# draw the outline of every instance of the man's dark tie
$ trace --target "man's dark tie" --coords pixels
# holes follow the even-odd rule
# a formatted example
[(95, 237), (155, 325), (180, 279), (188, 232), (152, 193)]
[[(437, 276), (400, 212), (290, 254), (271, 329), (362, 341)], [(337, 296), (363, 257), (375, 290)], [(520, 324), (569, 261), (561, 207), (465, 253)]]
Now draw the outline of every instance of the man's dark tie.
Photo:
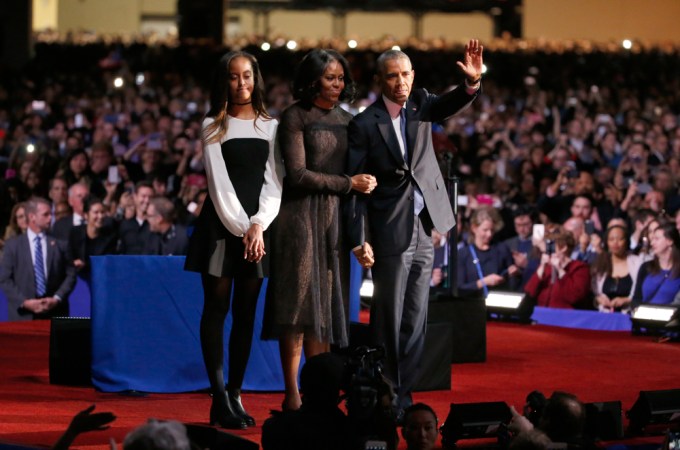
[(41, 242), (41, 238), (38, 234), (35, 239), (35, 254), (34, 269), (36, 285), (36, 293), (37, 297), (43, 297), (46, 292), (46, 281), (44, 267), (43, 255), (43, 251)]
[(404, 160), (408, 163), (408, 143), (406, 131), (406, 109), (401, 107), (400, 114), (400, 125), (402, 138), (404, 149)]

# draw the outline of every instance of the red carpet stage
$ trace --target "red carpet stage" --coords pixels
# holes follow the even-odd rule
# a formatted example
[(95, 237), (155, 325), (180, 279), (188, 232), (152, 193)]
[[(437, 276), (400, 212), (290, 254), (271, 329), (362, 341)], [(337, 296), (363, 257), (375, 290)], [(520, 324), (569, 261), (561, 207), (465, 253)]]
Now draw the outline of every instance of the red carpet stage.
[[(652, 338), (621, 332), (579, 330), (536, 325), (532, 326), (493, 322), (488, 324), (487, 362), (452, 366), (452, 391), (418, 392), (414, 397), (433, 406), (442, 421), (447, 417), (450, 403), (504, 401), (511, 405), (522, 406), (527, 393), (536, 389), (548, 395), (555, 390), (574, 392), (585, 402), (621, 401), (624, 411), (630, 409), (641, 391), (672, 389), (680, 388), (680, 345), (676, 343), (657, 343)], [(107, 448), (112, 437), (119, 445), (127, 432), (150, 417), (179, 420), (186, 423), (206, 424), (210, 399), (204, 393), (151, 394), (144, 396), (124, 396), (117, 394), (96, 392), (93, 388), (50, 385), (49, 380), (48, 358), (49, 348), (49, 322), (0, 323), (0, 442), (47, 447), (55, 442), (74, 414), (95, 402), (99, 411), (111, 411), (118, 417), (109, 430), (82, 435), (75, 441), (74, 448)], [(279, 407), (282, 397), (281, 393), (245, 393), (244, 402), (260, 425), (268, 416), (270, 409)], [(235, 434), (259, 443), (261, 430), (259, 426)], [(659, 443), (662, 438), (654, 437), (646, 440)]]

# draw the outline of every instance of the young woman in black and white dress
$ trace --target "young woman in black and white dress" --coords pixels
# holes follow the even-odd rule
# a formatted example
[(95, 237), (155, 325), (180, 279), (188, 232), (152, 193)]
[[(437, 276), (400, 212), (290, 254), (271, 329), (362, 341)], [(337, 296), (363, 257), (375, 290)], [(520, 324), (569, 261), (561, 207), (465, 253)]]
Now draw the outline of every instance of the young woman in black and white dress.
[[(204, 291), (204, 306), (201, 319), (200, 332), (203, 357), (210, 383), (212, 398), (209, 421), (224, 428), (237, 429), (255, 425), (254, 419), (242, 407), (240, 392), (251, 347), (256, 306), (263, 277), (267, 276), (266, 230), (278, 213), (282, 189), (282, 173), (275, 150), (277, 121), (269, 117), (264, 106), (264, 87), (257, 60), (246, 52), (230, 52), (221, 58), (211, 93), (211, 107), (203, 123), (204, 155), (209, 192), (191, 238), (184, 270), (200, 272)], [(223, 338), (224, 322), (231, 303), (233, 320), (229, 343), (228, 383), (225, 387), (223, 368)]]

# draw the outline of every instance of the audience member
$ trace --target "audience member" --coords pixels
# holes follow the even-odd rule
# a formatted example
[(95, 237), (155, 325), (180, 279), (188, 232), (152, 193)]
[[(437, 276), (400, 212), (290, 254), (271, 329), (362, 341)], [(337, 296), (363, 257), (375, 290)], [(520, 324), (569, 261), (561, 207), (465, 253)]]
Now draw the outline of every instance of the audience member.
[(509, 288), (510, 284), (509, 280), (517, 281), (518, 269), (507, 246), (498, 244), (492, 244), (493, 235), (503, 227), (503, 222), (497, 210), (492, 207), (480, 207), (474, 211), (470, 220), (471, 242), (459, 250), (457, 268), (458, 284), (459, 292), (463, 295), (487, 296), (490, 289), (496, 289)]
[(174, 204), (168, 199), (164, 197), (159, 196), (151, 198), (149, 202), (146, 216), (152, 236), (147, 242), (144, 252), (144, 254), (155, 255), (186, 255), (189, 244), (189, 240), (186, 228), (177, 222)]
[(655, 258), (642, 264), (639, 270), (637, 281), (633, 297), (633, 304), (669, 304), (673, 302), (676, 295), (680, 290), (680, 234), (674, 223), (670, 222), (659, 223), (650, 236), (650, 247)]
[(513, 261), (518, 271), (519, 283), (513, 283), (512, 289), (523, 292), (525, 285), (538, 266), (538, 260), (532, 241), (532, 229), (533, 223), (532, 210), (527, 207), (521, 207), (513, 211), (513, 223), (516, 236), (510, 238), (504, 241), (504, 244), (512, 254)]
[(34, 197), (25, 202), (25, 209), (28, 220), (28, 228), (26, 233), (9, 239), (5, 244), (4, 252), (0, 267), (0, 285), (8, 301), (8, 317), (10, 321), (46, 318), (57, 315), (68, 316), (68, 297), (73, 289), (76, 279), (75, 270), (70, 257), (67, 243), (46, 234), (51, 222), (51, 204), (43, 198)]
[(87, 184), (79, 182), (72, 185), (68, 191), (68, 203), (72, 210), (72, 214), (57, 221), (55, 221), (50, 234), (61, 240), (67, 241), (69, 238), (71, 230), (75, 227), (84, 224), (85, 218), (84, 219), (83, 202), (84, 198), (88, 196), (89, 192), (89, 189)]
[(273, 412), (271, 417), (264, 422), (262, 429), (262, 450), (315, 450), (319, 449), (336, 450), (356, 449), (349, 419), (338, 406), (340, 399), (340, 391), (344, 374), (344, 363), (342, 358), (332, 353), (320, 353), (308, 359), (301, 369), (300, 386), (303, 394), (301, 407), (296, 410), (285, 410), (281, 412)]
[(141, 425), (130, 432), (125, 438), (123, 442), (123, 450), (191, 450), (192, 446), (188, 436), (186, 427), (180, 422), (173, 420), (161, 421), (154, 419), (149, 419), (145, 424)]
[(598, 256), (592, 268), (593, 291), (596, 308), (601, 311), (610, 312), (626, 310), (630, 303), (635, 288), (638, 272), (643, 259), (639, 256), (631, 252), (630, 247), (628, 231), (626, 227), (619, 225), (610, 225), (605, 232), (603, 242), (604, 246), (603, 250)]
[(56, 206), (60, 203), (64, 202), (68, 203), (68, 184), (64, 178), (55, 177), (49, 180), (49, 186), (48, 197), (52, 204), (53, 221), (52, 225), (57, 221)]
[(432, 450), (435, 446), (438, 435), (438, 420), (435, 412), (431, 407), (423, 403), (416, 403), (405, 409), (401, 434), (405, 441), (407, 450)]
[(89, 281), (90, 267), (90, 256), (96, 256), (116, 254), (118, 234), (116, 224), (107, 215), (101, 199), (93, 196), (87, 196), (84, 201), (83, 211), (85, 223), (72, 229), (69, 236), (69, 245), (74, 266), (83, 277)]
[(85, 432), (108, 430), (110, 427), (108, 424), (116, 420), (116, 416), (110, 412), (103, 412), (93, 413), (96, 407), (94, 404), (81, 411), (74, 416), (66, 430), (52, 447), (52, 450), (66, 450), (70, 448), (76, 437)]
[(538, 268), (525, 287), (525, 292), (539, 306), (556, 308), (579, 309), (590, 309), (591, 290), (590, 286), (591, 280), (589, 266), (581, 261), (572, 260), (570, 256), (575, 246), (575, 240), (571, 234), (563, 230), (552, 233), (546, 233), (546, 241), (539, 244), (542, 251), (540, 263)]
[(146, 246), (149, 241), (152, 237), (147, 218), (147, 210), (150, 200), (154, 194), (153, 188), (149, 182), (143, 181), (139, 181), (135, 186), (132, 198), (135, 213), (134, 217), (124, 219), (121, 223), (119, 229), (119, 235), (120, 239), (119, 248), (119, 254), (136, 255), (144, 254)]

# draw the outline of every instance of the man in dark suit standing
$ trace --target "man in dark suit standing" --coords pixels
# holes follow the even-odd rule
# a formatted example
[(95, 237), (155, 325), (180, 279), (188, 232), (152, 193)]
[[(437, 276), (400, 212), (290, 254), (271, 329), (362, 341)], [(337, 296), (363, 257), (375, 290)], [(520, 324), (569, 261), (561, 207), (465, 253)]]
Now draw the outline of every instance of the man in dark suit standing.
[(419, 367), (424, 345), (429, 288), (433, 259), (432, 227), (445, 234), (455, 223), (445, 184), (436, 159), (432, 142), (432, 122), (442, 121), (469, 105), (479, 93), (482, 70), (482, 47), (477, 40), (471, 40), (465, 47), (464, 62), (456, 62), (466, 76), (465, 84), (441, 96), (430, 94), (424, 89), (411, 90), (415, 72), (407, 55), (397, 50), (386, 51), (378, 59), (376, 80), (381, 87), (382, 97), (349, 122), (348, 174), (369, 173), (377, 177), (377, 186), (372, 194), (355, 194), (349, 204), (348, 232), (355, 256), (364, 267), (372, 267), (374, 290), (370, 319), (373, 342), (385, 346), (384, 373), (393, 384), (397, 395), (394, 406), (398, 415), (412, 403), (411, 392), (419, 378)]
[(33, 318), (47, 318), (59, 315), (68, 316), (68, 297), (76, 283), (76, 272), (68, 253), (68, 243), (45, 234), (51, 223), (51, 205), (46, 199), (34, 197), (27, 201), (25, 207), (28, 220), (28, 228), (26, 233), (12, 238), (6, 242), (3, 258), (0, 267), (0, 287), (4, 292), (8, 301), (8, 317), (9, 321), (29, 320)]

